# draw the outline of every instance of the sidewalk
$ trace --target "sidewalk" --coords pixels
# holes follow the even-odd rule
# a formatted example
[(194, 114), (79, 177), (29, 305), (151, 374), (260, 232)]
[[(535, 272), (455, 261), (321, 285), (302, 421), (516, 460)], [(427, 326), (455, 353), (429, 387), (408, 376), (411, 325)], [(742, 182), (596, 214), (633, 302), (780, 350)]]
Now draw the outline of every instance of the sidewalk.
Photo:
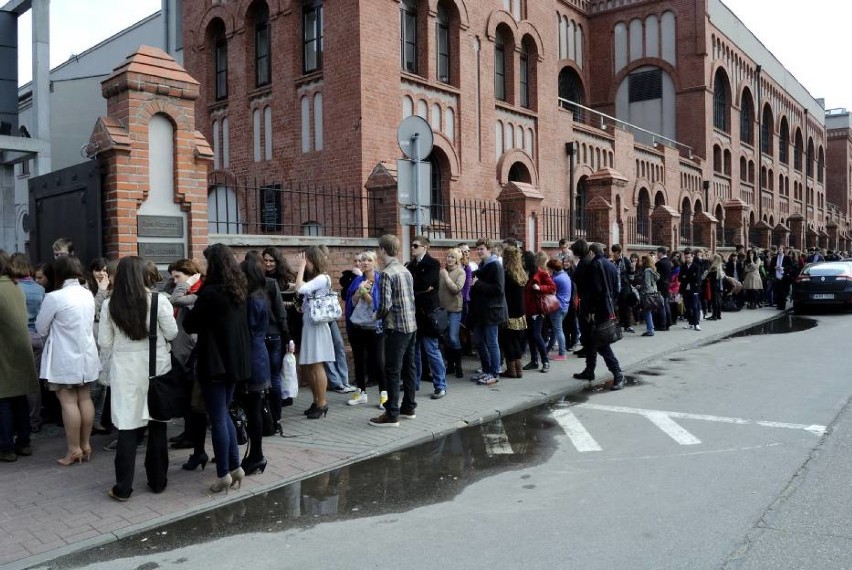
[[(369, 405), (346, 406), (349, 395), (328, 394), (330, 410), (326, 419), (308, 421), (300, 413), (311, 404), (309, 390), (302, 391), (294, 405), (284, 410), (285, 438), (275, 436), (264, 439), (264, 451), (269, 463), (265, 473), (246, 478), (241, 490), (224, 495), (209, 495), (207, 489), (215, 477), (215, 466), (203, 472), (185, 472), (179, 467), (190, 454), (190, 450), (170, 451), (169, 488), (158, 496), (146, 489), (142, 452), (138, 456), (134, 496), (128, 503), (117, 503), (105, 495), (114, 482), (113, 453), (102, 449), (114, 436), (94, 436), (92, 462), (61, 468), (55, 461), (65, 454), (64, 439), (60, 432), (34, 434), (34, 455), (0, 467), (0, 565), (4, 568), (25, 568), (67, 554), (123, 538), (137, 532), (246, 498), (318, 473), (443, 436), (465, 426), (478, 424), (581, 391), (588, 383), (573, 380), (570, 375), (583, 369), (584, 361), (573, 356), (566, 361), (553, 363), (548, 375), (529, 370), (522, 379), (504, 379), (490, 387), (477, 386), (466, 379), (448, 378), (448, 395), (442, 400), (430, 400), (431, 386), (420, 387), (416, 420), (402, 422), (399, 428), (373, 428), (366, 420), (377, 415), (377, 388), (371, 388)], [(780, 315), (776, 309), (764, 309), (723, 314), (723, 320), (703, 323), (701, 333), (678, 327), (649, 338), (640, 337), (643, 327), (613, 347), (625, 371), (659, 355), (700, 345)], [(479, 365), (472, 359), (465, 359), (466, 377)], [(598, 359), (598, 383), (606, 379), (604, 363)], [(169, 428), (172, 436), (182, 427), (177, 423)]]

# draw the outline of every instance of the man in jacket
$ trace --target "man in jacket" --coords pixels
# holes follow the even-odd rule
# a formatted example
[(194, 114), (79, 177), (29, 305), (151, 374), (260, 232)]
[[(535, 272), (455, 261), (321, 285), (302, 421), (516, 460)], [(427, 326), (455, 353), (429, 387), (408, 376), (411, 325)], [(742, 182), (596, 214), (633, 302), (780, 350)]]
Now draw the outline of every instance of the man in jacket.
[[(413, 278), (417, 326), (415, 359), (417, 387), (428, 378), (430, 368), (434, 391), (430, 398), (439, 399), (446, 395), (446, 370), (442, 354), (439, 347), (439, 339), (441, 332), (438, 328), (435, 313), (439, 306), (438, 292), (441, 264), (428, 253), (430, 242), (426, 236), (415, 236), (411, 243), (412, 259), (406, 266)], [(428, 362), (428, 368), (423, 364)]]
[(499, 377), (501, 357), (498, 342), (498, 327), (508, 320), (508, 310), (505, 295), (505, 275), (496, 255), (492, 254), (493, 244), (489, 239), (481, 239), (476, 242), (476, 250), (480, 260), (479, 269), (475, 272), (471, 290), (470, 319), (473, 325), (474, 336), (482, 367), (482, 373), (475, 378), (480, 385), (490, 385), (496, 383)]
[(793, 259), (786, 254), (786, 246), (780, 245), (775, 254), (770, 257), (768, 271), (774, 278), (774, 297), (778, 310), (785, 310), (794, 268), (794, 264)]
[(683, 328), (700, 331), (700, 321), (701, 315), (700, 294), (703, 266), (694, 259), (694, 254), (690, 248), (686, 248), (683, 253), (684, 255), (684, 264), (681, 269), (679, 277), (680, 283), (680, 292), (683, 298), (685, 307), (688, 309), (688, 314), (689, 324)]
[[(378, 319), (382, 319), (385, 366), (388, 399), (384, 406), (385, 413), (369, 420), (370, 425), (377, 427), (399, 427), (399, 416), (409, 419), (414, 419), (416, 406), (415, 395), (415, 335), (416, 329), (415, 306), (412, 275), (398, 260), (399, 240), (396, 236), (388, 234), (379, 238), (379, 258), (382, 265), (381, 282), (381, 295), (376, 315)], [(403, 398), (401, 406), (399, 400), (400, 380), (403, 386)]]
[(664, 246), (657, 247), (657, 261), (655, 265), (659, 278), (657, 285), (658, 290), (663, 300), (662, 307), (662, 320), (661, 327), (656, 330), (668, 331), (672, 323), (670, 303), (670, 291), (672, 268), (672, 263), (668, 256), (668, 249)]
[(632, 294), (631, 281), (634, 273), (634, 269), (629, 259), (623, 256), (622, 248), (620, 244), (613, 244), (611, 248), (612, 257), (612, 261), (618, 273), (618, 289), (615, 293), (617, 301), (619, 322), (625, 332), (634, 333), (635, 331), (631, 325), (631, 312)]
[[(619, 390), (625, 386), (625, 378), (621, 371), (619, 363), (613, 352), (610, 344), (599, 344), (594, 341), (593, 329), (597, 326), (605, 323), (613, 317), (616, 305), (615, 292), (618, 285), (618, 272), (614, 265), (604, 256), (604, 250), (602, 244), (594, 243), (588, 246), (588, 252), (575, 270), (574, 281), (580, 300), (580, 319), (584, 324), (583, 343), (586, 354), (586, 367), (582, 372), (573, 374), (575, 379), (594, 381), (598, 354), (602, 357), (607, 367), (613, 375), (612, 390)], [(576, 256), (580, 257), (587, 247), (584, 240), (579, 240), (571, 246)]]

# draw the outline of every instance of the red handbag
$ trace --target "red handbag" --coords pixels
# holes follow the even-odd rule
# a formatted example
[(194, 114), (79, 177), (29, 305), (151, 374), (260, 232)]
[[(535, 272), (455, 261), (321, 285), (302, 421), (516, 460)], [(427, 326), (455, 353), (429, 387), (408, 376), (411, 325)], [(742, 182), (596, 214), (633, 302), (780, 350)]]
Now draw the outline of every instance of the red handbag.
[(535, 298), (537, 310), (539, 315), (549, 315), (560, 310), (561, 306), (559, 301), (555, 294), (547, 294), (537, 293)]

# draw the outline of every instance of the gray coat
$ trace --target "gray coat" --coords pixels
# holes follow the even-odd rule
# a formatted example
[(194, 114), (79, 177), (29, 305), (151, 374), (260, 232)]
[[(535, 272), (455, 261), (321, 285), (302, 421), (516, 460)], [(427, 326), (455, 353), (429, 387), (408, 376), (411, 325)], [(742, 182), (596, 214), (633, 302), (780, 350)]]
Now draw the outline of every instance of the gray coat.
[(39, 390), (30, 337), (27, 325), (28, 317), (24, 294), (18, 285), (7, 276), (1, 276), (0, 281), (0, 339), (4, 339), (0, 345), (0, 398), (7, 398), (35, 393)]

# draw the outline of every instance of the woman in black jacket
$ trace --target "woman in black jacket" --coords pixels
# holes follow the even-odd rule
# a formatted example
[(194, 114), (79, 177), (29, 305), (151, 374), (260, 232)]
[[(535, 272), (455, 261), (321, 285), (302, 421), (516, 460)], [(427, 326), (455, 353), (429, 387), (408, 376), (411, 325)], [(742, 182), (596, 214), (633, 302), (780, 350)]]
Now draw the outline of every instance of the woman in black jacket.
[(222, 244), (214, 244), (203, 251), (207, 262), (207, 275), (192, 311), (186, 317), (183, 324), (186, 332), (197, 333), (197, 374), (210, 421), (212, 441), (215, 453), (218, 480), (209, 488), (211, 492), (216, 493), (240, 486), (245, 473), (241, 467), (236, 431), (228, 413), (237, 383), (251, 378), (251, 357), (246, 305), (247, 289), (246, 278), (240, 270), (230, 249)]
[(476, 242), (476, 249), (480, 259), (479, 269), (473, 274), (474, 279), (471, 289), (470, 318), (478, 344), (478, 350), (482, 366), (482, 374), (475, 378), (480, 385), (491, 385), (498, 381), (501, 357), (498, 342), (498, 327), (507, 321), (507, 310), (505, 294), (505, 278), (503, 269), (496, 256), (492, 254), (493, 243), (487, 239), (481, 239)]
[(520, 250), (516, 247), (510, 246), (503, 251), (503, 265), (505, 269), (505, 295), (508, 313), (508, 319), (507, 326), (499, 330), (500, 346), (506, 359), (507, 371), (503, 376), (513, 378), (519, 378), (523, 376), (522, 359), (526, 337), (527, 321), (525, 314), (524, 299), (524, 287), (529, 279), (523, 267)]

